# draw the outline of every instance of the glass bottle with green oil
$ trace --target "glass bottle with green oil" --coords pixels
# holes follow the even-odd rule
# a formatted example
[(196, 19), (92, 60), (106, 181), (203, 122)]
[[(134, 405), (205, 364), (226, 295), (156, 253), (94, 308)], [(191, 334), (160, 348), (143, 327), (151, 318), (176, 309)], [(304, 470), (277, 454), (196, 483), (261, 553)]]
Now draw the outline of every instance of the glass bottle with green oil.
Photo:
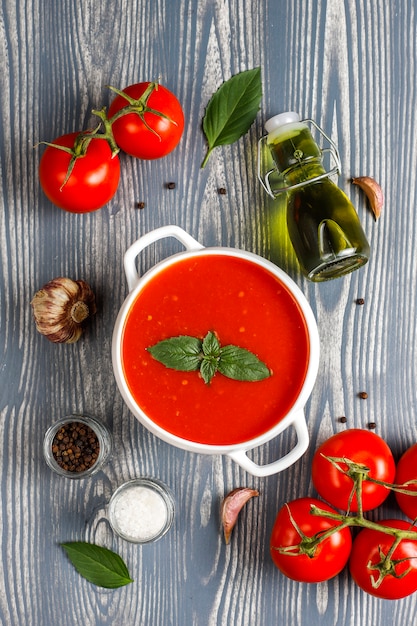
[(291, 241), (303, 272), (311, 281), (318, 282), (340, 277), (364, 265), (369, 259), (370, 250), (368, 242), (354, 207), (346, 195), (331, 179), (323, 164), (323, 152), (314, 139), (307, 122), (301, 121), (298, 113), (288, 112), (273, 117), (266, 122), (265, 127), (268, 133), (266, 141), (275, 165), (283, 183), (283, 188), (272, 191), (268, 182), (266, 189), (274, 196), (285, 191), (287, 195), (287, 226)]

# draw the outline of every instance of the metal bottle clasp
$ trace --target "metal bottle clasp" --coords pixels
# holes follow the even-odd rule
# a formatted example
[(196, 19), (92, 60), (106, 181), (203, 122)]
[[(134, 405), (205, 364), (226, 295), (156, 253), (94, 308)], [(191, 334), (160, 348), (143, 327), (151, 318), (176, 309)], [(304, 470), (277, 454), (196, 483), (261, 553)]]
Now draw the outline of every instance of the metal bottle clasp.
[(324, 139), (328, 143), (328, 147), (319, 147), (321, 155), (329, 154), (330, 158), (330, 165), (328, 170), (322, 174), (305, 181), (289, 186), (276, 186), (272, 187), (270, 179), (272, 175), (280, 175), (276, 167), (272, 167), (264, 173), (262, 171), (262, 156), (264, 149), (264, 143), (266, 142), (268, 135), (261, 137), (258, 142), (258, 178), (266, 192), (273, 198), (277, 197), (279, 194), (287, 192), (335, 175), (340, 175), (341, 171), (341, 164), (339, 152), (337, 146), (327, 134), (311, 119), (306, 119), (301, 122), (311, 124)]

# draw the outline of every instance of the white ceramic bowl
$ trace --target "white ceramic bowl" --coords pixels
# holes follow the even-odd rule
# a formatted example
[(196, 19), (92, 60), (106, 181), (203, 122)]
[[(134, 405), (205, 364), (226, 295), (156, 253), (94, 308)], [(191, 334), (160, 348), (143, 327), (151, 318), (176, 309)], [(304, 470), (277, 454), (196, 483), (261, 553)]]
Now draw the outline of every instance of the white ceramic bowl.
[[(114, 328), (112, 344), (112, 359), (115, 378), (123, 399), (134, 416), (150, 431), (163, 440), (182, 449), (201, 454), (216, 454), (227, 455), (248, 472), (256, 476), (266, 476), (277, 473), (287, 468), (301, 457), (307, 449), (309, 441), (308, 431), (304, 411), (304, 406), (312, 391), (317, 375), (319, 360), (319, 339), (317, 326), (312, 310), (302, 292), (290, 277), (278, 267), (262, 257), (249, 252), (231, 248), (212, 247), (207, 249), (182, 229), (176, 226), (168, 225), (147, 233), (134, 243), (127, 251), (124, 258), (124, 267), (129, 289), (129, 293), (119, 312)], [(277, 277), (287, 288), (297, 302), (304, 316), (310, 344), (309, 357), (305, 379), (300, 393), (286, 416), (273, 427), (260, 436), (242, 443), (230, 445), (213, 445), (190, 441), (177, 436), (160, 427), (143, 411), (133, 397), (124, 376), (122, 360), (122, 343), (125, 320), (139, 292), (161, 271), (182, 259), (203, 254), (222, 254), (246, 259), (264, 268)], [(186, 250), (171, 256), (158, 263), (141, 277), (137, 274), (136, 259), (140, 252), (153, 243), (167, 237), (173, 237), (183, 244)], [(248, 451), (264, 444), (278, 436), (289, 427), (294, 427), (297, 437), (297, 441), (293, 448), (282, 457), (264, 465), (259, 465), (249, 458)]]

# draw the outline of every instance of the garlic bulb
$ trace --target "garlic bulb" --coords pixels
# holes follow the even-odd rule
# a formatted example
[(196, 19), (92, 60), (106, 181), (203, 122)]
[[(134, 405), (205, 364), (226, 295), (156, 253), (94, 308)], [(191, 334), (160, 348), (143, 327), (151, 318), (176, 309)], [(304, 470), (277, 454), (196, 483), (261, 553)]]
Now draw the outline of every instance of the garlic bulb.
[(87, 319), (96, 312), (95, 296), (88, 284), (82, 280), (75, 281), (64, 277), (59, 277), (50, 281), (35, 294), (31, 303), (36, 324), (37, 330), (51, 341), (57, 343), (75, 343), (80, 337)]

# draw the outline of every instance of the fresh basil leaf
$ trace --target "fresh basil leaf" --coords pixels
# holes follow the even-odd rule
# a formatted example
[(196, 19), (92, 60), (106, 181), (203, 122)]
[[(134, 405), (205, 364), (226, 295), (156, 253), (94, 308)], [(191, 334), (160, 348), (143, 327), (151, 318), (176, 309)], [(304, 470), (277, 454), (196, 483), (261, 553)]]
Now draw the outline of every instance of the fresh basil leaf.
[(201, 362), (202, 341), (197, 338), (184, 335), (163, 340), (151, 347), (147, 348), (154, 359), (160, 362), (168, 368), (180, 371), (193, 371), (198, 370)]
[(127, 567), (121, 557), (117, 554), (106, 548), (84, 542), (71, 542), (61, 544), (75, 568), (81, 575), (93, 584), (106, 588), (117, 588), (126, 585), (134, 581), (130, 577)]
[(215, 334), (210, 330), (205, 337), (202, 344), (203, 354), (206, 356), (217, 357), (220, 353), (220, 344)]
[(220, 373), (232, 379), (242, 381), (260, 381), (270, 376), (271, 372), (267, 366), (253, 353), (245, 349), (232, 345), (221, 347), (220, 354), (220, 358), (217, 366)]
[(217, 363), (217, 359), (205, 359), (201, 362), (200, 369), (200, 373), (205, 383), (209, 384), (214, 376), (217, 370), (218, 365)]
[(254, 121), (259, 109), (262, 94), (261, 71), (259, 67), (251, 70), (244, 71), (232, 76), (229, 80), (225, 81), (213, 95), (207, 106), (203, 120), (203, 128), (208, 144), (208, 150), (201, 167), (205, 166), (212, 151), (215, 147), (235, 142), (247, 132)]

